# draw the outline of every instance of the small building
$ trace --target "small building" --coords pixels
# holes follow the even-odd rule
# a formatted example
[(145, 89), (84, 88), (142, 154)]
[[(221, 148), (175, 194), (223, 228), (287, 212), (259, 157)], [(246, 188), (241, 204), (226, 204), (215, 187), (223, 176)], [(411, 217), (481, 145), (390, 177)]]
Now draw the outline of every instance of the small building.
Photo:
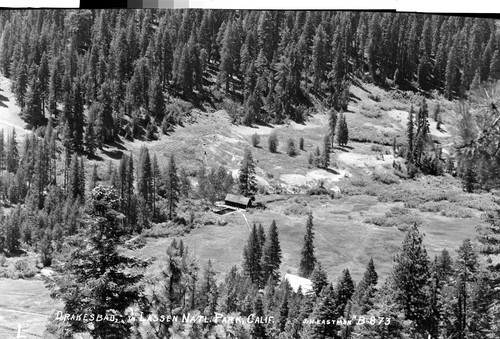
[(236, 208), (241, 209), (245, 209), (251, 206), (252, 202), (256, 199), (252, 197), (246, 197), (233, 194), (227, 194), (223, 203), (227, 206)]
[(300, 277), (300, 276), (287, 273), (283, 278), (283, 280), (287, 280), (290, 285), (295, 293), (297, 293), (299, 289), (299, 287), (303, 295), (308, 295), (312, 293), (313, 293), (312, 288), (312, 281), (306, 278)]

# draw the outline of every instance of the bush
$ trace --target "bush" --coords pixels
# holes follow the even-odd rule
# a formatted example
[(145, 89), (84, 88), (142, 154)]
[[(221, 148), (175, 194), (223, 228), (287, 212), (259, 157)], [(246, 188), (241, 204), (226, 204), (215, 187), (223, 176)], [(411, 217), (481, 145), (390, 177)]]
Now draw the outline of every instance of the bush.
[(284, 213), (286, 215), (306, 215), (310, 213), (311, 211), (307, 206), (306, 204), (305, 206), (302, 204), (295, 203), (291, 205), (290, 205), (285, 208)]
[(373, 179), (380, 182), (388, 185), (395, 184), (399, 183), (399, 180), (394, 174), (387, 172), (383, 173), (374, 173), (373, 175)]
[(315, 155), (313, 153), (309, 153), (308, 160), (308, 165), (314, 166), (312, 165), (314, 165)]
[(381, 216), (371, 217), (364, 220), (364, 224), (365, 223), (373, 224), (382, 227), (396, 227), (401, 230), (404, 230), (411, 226), (415, 224), (418, 226), (422, 224), (422, 221), (417, 217), (409, 213), (406, 214), (388, 217), (387, 216)]
[(294, 157), (297, 153), (294, 140), (291, 137), (287, 142), (287, 147), (286, 149), (287, 155)]
[(276, 153), (278, 148), (279, 142), (278, 137), (276, 131), (273, 131), (269, 136), (268, 141), (268, 145), (269, 149), (272, 153)]
[(382, 113), (378, 110), (374, 111), (374, 110), (370, 108), (366, 109), (363, 106), (362, 109), (360, 111), (361, 114), (366, 117), (372, 119), (377, 119), (382, 117)]
[(331, 198), (335, 198), (336, 196), (336, 195), (335, 191), (328, 189), (325, 188), (320, 186), (321, 187), (312, 188), (307, 191), (307, 194), (310, 195), (327, 195), (331, 197)]
[(470, 218), (474, 217), (474, 213), (472, 209), (458, 205), (452, 204), (446, 201), (434, 202), (436, 201), (429, 201), (419, 206), (419, 211), (424, 212), (439, 213), (440, 215), (452, 218)]
[(4, 253), (0, 254), (0, 267), (1, 267), (5, 266), (6, 262), (6, 258), (4, 254), (2, 254)]
[(368, 184), (367, 183), (363, 178), (355, 178), (350, 180), (351, 184), (352, 185), (356, 187), (364, 187)]
[(368, 97), (369, 98), (376, 102), (380, 102), (380, 100), (381, 100), (379, 95), (377, 95), (369, 94)]
[(17, 260), (14, 265), (15, 270), (19, 273), (19, 277), (24, 278), (29, 278), (34, 276), (38, 271), (36, 267), (33, 263), (28, 261), (28, 259), (24, 258)]
[(253, 147), (257, 147), (260, 143), (260, 135), (259, 135), (256, 133), (254, 133), (251, 138), (252, 143)]
[(381, 152), (385, 149), (383, 147), (377, 144), (372, 144), (371, 146), (371, 150), (375, 152)]
[(402, 207), (393, 207), (385, 214), (387, 218), (395, 217), (403, 215), (406, 215), (410, 213), (410, 211), (408, 208)]
[(226, 111), (228, 114), (232, 119), (232, 123), (238, 123), (240, 122), (243, 111), (241, 105), (229, 99), (225, 98), (220, 106), (221, 109)]
[(193, 106), (189, 103), (181, 100), (177, 100), (172, 103), (165, 105), (165, 115), (166, 121), (173, 125), (182, 123), (183, 119), (191, 110)]

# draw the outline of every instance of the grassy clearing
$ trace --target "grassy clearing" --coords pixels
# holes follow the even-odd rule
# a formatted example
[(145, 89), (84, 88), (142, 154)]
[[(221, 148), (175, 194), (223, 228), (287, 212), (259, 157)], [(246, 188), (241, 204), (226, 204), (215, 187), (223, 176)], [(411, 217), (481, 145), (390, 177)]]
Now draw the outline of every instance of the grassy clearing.
[[(331, 279), (336, 279), (344, 268), (349, 268), (355, 279), (360, 278), (370, 257), (374, 258), (377, 269), (383, 281), (389, 273), (393, 264), (392, 258), (397, 252), (404, 235), (397, 227), (402, 223), (410, 224), (414, 221), (418, 221), (423, 232), (427, 234), (424, 241), (432, 258), (444, 248), (454, 252), (465, 238), (474, 236), (475, 226), (482, 221), (478, 218), (456, 219), (403, 207), (403, 203), (381, 202), (375, 197), (361, 195), (332, 200), (326, 196), (309, 196), (268, 203), (268, 209), (251, 211), (245, 215), (250, 223), (262, 223), (266, 231), (272, 220), (276, 220), (278, 227), (283, 254), (282, 272), (297, 273), (302, 241), (305, 229), (306, 216), (300, 213), (291, 213), (287, 215), (283, 212), (290, 206), (302, 206), (313, 211), (315, 236), (316, 256), (325, 268)], [(234, 265), (240, 266), (242, 258), (242, 251), (248, 236), (248, 229), (241, 214), (235, 213), (224, 216), (227, 222), (226, 226), (210, 225), (195, 229), (178, 239), (183, 239), (195, 254), (202, 266), (210, 257), (219, 276)], [(148, 239), (146, 246), (135, 253), (140, 256), (162, 258), (165, 254), (165, 249), (173, 238), (163, 239)], [(386, 227), (380, 227), (364, 221), (371, 219), (381, 218), (387, 220)], [(156, 261), (153, 266), (153, 270), (159, 270), (162, 261)]]
[[(50, 316), (58, 304), (50, 298), (49, 293), (45, 288), (42, 280), (22, 280), (0, 279), (0, 324), (7, 327), (17, 329), (20, 324), (23, 330), (40, 335), (43, 335), (47, 321), (48, 316)], [(15, 336), (14, 332), (5, 330), (11, 336)], [(9, 338), (9, 336), (3, 336), (0, 327), (0, 336), (3, 338)]]

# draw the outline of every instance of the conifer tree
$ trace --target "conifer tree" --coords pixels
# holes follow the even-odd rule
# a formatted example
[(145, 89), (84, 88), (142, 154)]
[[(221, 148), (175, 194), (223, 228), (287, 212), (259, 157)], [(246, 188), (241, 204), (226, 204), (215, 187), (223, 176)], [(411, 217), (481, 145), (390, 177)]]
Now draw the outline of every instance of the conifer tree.
[(5, 140), (4, 135), (4, 131), (2, 128), (0, 131), (0, 174), (1, 172), (2, 174), (6, 167), (5, 161), (6, 159)]
[(171, 221), (175, 213), (176, 208), (179, 201), (180, 191), (179, 176), (178, 178), (177, 167), (174, 156), (172, 153), (169, 158), (168, 164), (165, 173), (165, 186), (166, 196), (168, 204), (168, 216)]
[(149, 110), (151, 115), (157, 123), (161, 123), (164, 117), (165, 113), (165, 102), (163, 94), (161, 80), (158, 76), (154, 76), (149, 87), (149, 106), (150, 104)]
[(326, 50), (326, 34), (324, 29), (321, 23), (316, 30), (316, 34), (313, 40), (311, 63), (313, 79), (313, 89), (316, 93), (320, 90), (320, 86), (322, 82), (323, 76), (325, 72), (327, 60), (326, 59), (327, 55)]
[(6, 165), (7, 171), (11, 173), (15, 173), (17, 171), (19, 160), (18, 141), (17, 143), (16, 133), (15, 129), (13, 129), (11, 134), (9, 135), (6, 150)]
[(376, 286), (378, 282), (378, 275), (375, 270), (374, 265), (372, 257), (368, 264), (365, 272), (361, 281), (356, 286), (353, 294), (351, 299), (353, 303), (356, 310), (362, 313), (366, 312), (373, 307), (373, 299), (375, 295), (376, 290)]
[(279, 271), (282, 259), (282, 255), (280, 246), (278, 230), (276, 224), (275, 220), (273, 220), (269, 228), (267, 236), (263, 247), (262, 264), (263, 277), (263, 281), (266, 281), (271, 278), (275, 282), (280, 281), (280, 271)]
[(80, 165), (79, 169), (80, 183), (79, 182), (80, 186), (81, 199), (84, 200), (85, 200), (85, 188), (86, 178), (85, 169), (85, 165), (83, 157), (80, 157)]
[(278, 148), (279, 143), (276, 131), (272, 131), (268, 138), (268, 145), (269, 149), (272, 153), (276, 153)]
[(139, 195), (145, 202), (151, 212), (152, 206), (152, 166), (149, 151), (145, 146), (142, 146), (140, 151), (139, 164), (137, 171), (137, 190)]
[[(155, 153), (153, 156), (152, 167), (152, 192), (153, 198), (152, 196), (153, 208), (153, 218), (157, 217), (156, 216), (156, 204), (160, 182), (160, 172), (157, 157)], [(124, 172), (122, 173), (125, 173), (125, 165), (124, 168)]]
[(338, 118), (339, 122), (338, 127), (338, 134), (337, 138), (339, 146), (343, 146), (347, 145), (348, 141), (348, 128), (344, 113), (340, 113)]
[[(252, 325), (251, 329), (250, 330), (251, 337), (255, 339), (267, 339), (268, 337), (266, 329), (263, 323), (259, 321), (255, 321)], [(262, 319), (265, 316), (264, 311), (262, 299), (260, 295), (256, 297), (256, 299), (253, 306), (253, 312), (254, 316), (258, 319)]]
[(93, 156), (97, 147), (97, 142), (95, 132), (94, 122), (93, 121), (89, 119), (85, 133), (84, 146), (85, 144), (85, 151), (91, 156)]
[(312, 328), (312, 334), (311, 338), (317, 339), (324, 338), (333, 338), (336, 336), (337, 326), (331, 323), (327, 323), (327, 319), (338, 319), (341, 314), (338, 313), (335, 303), (336, 298), (334, 289), (331, 284), (327, 284), (322, 290), (315, 305), (310, 317), (316, 321)]
[(329, 114), (329, 128), (331, 140), (331, 146), (333, 149), (334, 145), (334, 139), (337, 126), (337, 117), (338, 119), (337, 113), (336, 111), (332, 109)]
[(375, 269), (373, 258), (372, 259), (371, 257), (369, 262), (363, 278), (365, 280), (371, 285), (375, 287), (377, 285), (378, 281), (378, 275)]
[(423, 241), (423, 236), (419, 231), (416, 224), (406, 232), (401, 252), (395, 256), (395, 266), (393, 270), (393, 275), (396, 294), (396, 299), (402, 308), (406, 318), (413, 321), (417, 332), (425, 336), (427, 326), (432, 319), (429, 314), (430, 310), (430, 299), (428, 287), (430, 283), (430, 262), (425, 248), (422, 243)]
[(85, 125), (84, 118), (84, 100), (83, 95), (80, 84), (80, 81), (77, 80), (74, 85), (72, 91), (72, 101), (73, 105), (72, 112), (72, 126), (70, 129), (72, 132), (72, 149), (78, 152), (83, 151), (83, 147), (84, 125)]
[(306, 224), (306, 232), (304, 236), (303, 247), (302, 247), (300, 264), (299, 269), (299, 274), (307, 279), (309, 277), (314, 269), (316, 262), (314, 251), (314, 247), (313, 240), (314, 242), (313, 222), (313, 218), (312, 214), (309, 214)]
[(245, 273), (250, 279), (251, 282), (259, 286), (262, 284), (262, 268), (261, 264), (262, 254), (262, 249), (260, 240), (256, 224), (254, 223), (246, 245), (243, 250), (243, 269)]
[(219, 297), (219, 293), (217, 283), (215, 277), (215, 273), (212, 266), (211, 260), (208, 260), (207, 264), (204, 270), (199, 290), (198, 307), (203, 315), (209, 318), (211, 318), (215, 315), (217, 304)]
[(239, 193), (247, 197), (255, 194), (257, 190), (257, 185), (255, 175), (255, 166), (253, 162), (252, 154), (249, 148), (245, 148), (244, 155), (239, 174)]
[(408, 145), (407, 156), (406, 155), (408, 163), (413, 163), (414, 159), (413, 160), (414, 150), (414, 144), (413, 146), (414, 140), (414, 115), (413, 106), (411, 106), (409, 114), (408, 122), (407, 127), (407, 141)]
[(11, 24), (12, 23), (8, 22), (3, 28), (2, 33), (0, 39), (0, 70), (5, 77), (9, 78), (11, 74), (10, 73), (10, 49), (9, 42), (11, 38)]
[(21, 215), (21, 209), (19, 204), (10, 215), (3, 222), (3, 235), (5, 248), (9, 254), (14, 254), (20, 249), (21, 227), (20, 229)]
[(37, 75), (40, 86), (41, 98), (42, 103), (41, 106), (42, 115), (45, 117), (45, 113), (46, 105), (48, 97), (48, 89), (50, 73), (47, 54), (43, 52), (42, 56), (38, 70)]
[[(127, 309), (141, 300), (143, 296), (142, 288), (138, 284), (142, 277), (138, 269), (147, 265), (137, 258), (127, 257), (119, 253), (118, 246), (123, 245), (124, 228), (122, 229), (119, 220), (120, 216), (117, 211), (119, 199), (114, 190), (107, 187), (97, 186), (91, 193), (87, 222), (87, 226), (84, 230), (85, 234), (77, 238), (70, 244), (76, 248), (65, 263), (55, 268), (57, 273), (49, 279), (46, 283), (51, 291), (51, 296), (63, 301), (63, 313), (94, 314), (95, 318), (86, 323), (79, 320), (69, 320), (65, 329), (69, 333), (87, 332), (94, 337), (110, 338), (118, 336), (122, 338), (130, 337), (132, 324), (127, 321)], [(97, 321), (113, 315), (117, 321)]]
[(319, 262), (315, 266), (310, 278), (310, 279), (312, 283), (312, 289), (314, 293), (318, 298), (324, 287), (328, 286), (328, 279), (327, 275), (322, 266)]
[(185, 168), (183, 167), (182, 167), (179, 172), (179, 177), (180, 193), (184, 198), (188, 197), (191, 190), (192, 189), (190, 179), (189, 181), (188, 175)]
[(441, 282), (446, 282), (451, 275), (452, 275), (453, 271), (452, 264), (453, 266), (453, 261), (449, 253), (446, 249), (443, 249), (440, 254), (436, 257), (433, 265), (433, 269), (436, 273), (438, 278)]
[(25, 99), (25, 104), (21, 111), (21, 115), (24, 120), (32, 127), (37, 127), (44, 124), (44, 120), (42, 108), (42, 101), (41, 97), (42, 95), (40, 85), (38, 79), (34, 78), (30, 81), (30, 85), (27, 91)]
[(328, 169), (328, 168), (330, 164), (330, 145), (331, 143), (329, 134), (328, 134), (324, 136), (323, 150), (322, 155), (322, 161), (321, 161), (323, 168)]
[(351, 277), (350, 273), (348, 269), (344, 269), (336, 287), (336, 299), (337, 309), (339, 313), (343, 315), (347, 304), (351, 298), (354, 292), (354, 283)]
[(27, 66), (22, 59), (18, 59), (11, 64), (12, 68), (11, 72), (13, 77), (12, 92), (14, 93), (17, 104), (23, 109), (25, 105), (25, 98), (28, 86), (28, 77)]
[(97, 164), (94, 164), (92, 168), (92, 172), (89, 183), (89, 190), (92, 191), (98, 184), (99, 179), (97, 171)]
[[(265, 245), (266, 237), (264, 229), (261, 223), (259, 223), (259, 225), (257, 229), (259, 242), (260, 244), (261, 249), (263, 250)], [(265, 283), (268, 280), (264, 280)]]

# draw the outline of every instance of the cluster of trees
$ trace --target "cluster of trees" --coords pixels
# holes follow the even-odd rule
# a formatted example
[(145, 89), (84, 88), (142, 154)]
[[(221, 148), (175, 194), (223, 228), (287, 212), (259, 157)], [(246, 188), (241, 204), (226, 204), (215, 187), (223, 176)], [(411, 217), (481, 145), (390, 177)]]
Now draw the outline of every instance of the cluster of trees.
[(137, 161), (130, 155), (124, 154), (116, 166), (111, 160), (103, 177), (99, 177), (96, 163), (92, 166), (76, 153), (70, 155), (65, 152), (66, 148), (56, 141), (58, 132), (49, 123), (47, 128), (38, 130), (34, 133), (27, 133), (19, 146), (14, 129), (4, 140), (4, 132), (0, 130), (0, 198), (3, 204), (12, 206), (14, 212), (0, 218), (0, 251), (15, 255), (21, 248), (31, 249), (41, 254), (45, 265), (50, 265), (52, 254), (61, 250), (65, 237), (78, 233), (82, 226), (81, 218), (90, 190), (103, 181), (117, 191), (119, 202), (118, 211), (124, 215), (123, 224), (130, 233), (140, 233), (151, 226), (151, 221), (157, 222), (174, 219), (177, 206), (181, 199), (196, 195), (208, 200), (218, 198), (233, 186), (232, 176), (224, 168), (212, 169), (207, 174), (203, 169), (198, 172), (199, 187), (195, 193), (184, 168), (178, 171), (174, 155), (170, 156), (166, 165), (161, 170), (156, 155), (151, 156), (147, 147), (142, 147)]
[[(244, 338), (392, 338), (433, 338), (446, 337), (497, 338), (500, 334), (498, 307), (500, 303), (497, 289), (500, 273), (500, 267), (488, 259), (484, 265), (479, 255), (499, 255), (498, 232), (499, 210), (488, 215), (488, 224), (480, 228), (477, 241), (466, 239), (458, 249), (454, 260), (447, 250), (443, 250), (434, 260), (430, 259), (423, 244), (423, 236), (415, 226), (408, 229), (399, 252), (394, 258), (394, 265), (391, 273), (384, 283), (380, 284), (373, 260), (369, 261), (360, 282), (354, 282), (347, 268), (342, 272), (336, 283), (332, 282), (314, 254), (314, 237), (312, 216), (308, 216), (299, 272), (312, 281), (312, 290), (306, 294), (301, 288), (293, 291), (287, 280), (280, 281), (281, 252), (277, 224), (273, 221), (265, 233), (263, 226), (254, 224), (243, 252), (242, 271), (233, 266), (219, 282), (210, 259), (202, 268), (183, 242), (172, 241), (166, 252), (162, 271), (144, 280), (142, 273), (148, 262), (122, 255), (118, 247), (129, 246), (124, 240), (127, 230), (120, 221), (123, 216), (119, 211), (120, 200), (116, 190), (110, 187), (98, 186), (91, 191), (83, 221), (87, 226), (84, 231), (69, 238), (68, 245), (74, 249), (67, 261), (57, 266), (55, 275), (46, 279), (53, 296), (63, 300), (64, 313), (93, 314), (102, 318), (113, 316), (116, 321), (79, 320), (74, 318), (64, 322), (54, 319), (47, 330), (53, 334), (70, 336), (76, 333), (88, 332), (95, 337), (153, 337), (162, 338), (173, 333), (183, 333), (195, 338), (217, 335)], [(227, 316), (273, 317), (272, 322), (213, 322), (217, 313)], [(180, 322), (167, 317), (181, 317), (189, 313), (190, 317), (203, 316), (209, 321)], [(128, 321), (129, 311), (136, 315), (142, 314), (141, 322)], [(349, 323), (330, 322), (334, 319), (353, 320)], [(103, 293), (90, 293), (96, 288)]]
[(396, 147), (396, 142), (394, 139), (393, 146), (394, 150), (399, 149), (399, 153), (402, 153), (406, 159), (406, 168), (408, 176), (412, 178), (419, 172), (430, 175), (442, 175), (444, 172), (444, 164), (441, 155), (440, 149), (436, 147), (430, 135), (429, 118), (429, 111), (427, 103), (424, 97), (417, 112), (415, 113), (413, 105), (411, 106), (408, 119), (406, 135), (407, 141), (405, 147)]
[(243, 273), (248, 276), (251, 282), (260, 288), (264, 288), (266, 285), (276, 285), (280, 280), (280, 268), (282, 257), (277, 226), (275, 221), (273, 220), (269, 228), (267, 237), (261, 223), (258, 227), (254, 223), (246, 245), (243, 251)]
[(280, 122), (287, 118), (301, 121), (312, 96), (320, 100), (327, 107), (345, 111), (349, 97), (349, 83), (355, 76), (382, 86), (389, 85), (404, 89), (439, 90), (448, 97), (464, 97), (468, 89), (476, 87), (481, 82), (500, 78), (499, 36), (491, 19), (428, 15), (384, 13), (295, 11), (147, 10), (141, 11), (107, 10), (85, 10), (79, 11), (49, 10), (45, 11), (8, 11), (0, 16), (0, 72), (12, 80), (12, 89), (26, 122), (33, 127), (46, 125), (51, 118), (68, 146), (79, 152), (83, 150), (93, 154), (96, 148), (120, 135), (134, 137), (153, 137), (159, 125), (165, 132), (169, 125), (177, 123), (183, 110), (171, 103), (176, 96), (195, 103), (224, 99), (241, 103), (240, 117), (243, 122), (268, 121)]

